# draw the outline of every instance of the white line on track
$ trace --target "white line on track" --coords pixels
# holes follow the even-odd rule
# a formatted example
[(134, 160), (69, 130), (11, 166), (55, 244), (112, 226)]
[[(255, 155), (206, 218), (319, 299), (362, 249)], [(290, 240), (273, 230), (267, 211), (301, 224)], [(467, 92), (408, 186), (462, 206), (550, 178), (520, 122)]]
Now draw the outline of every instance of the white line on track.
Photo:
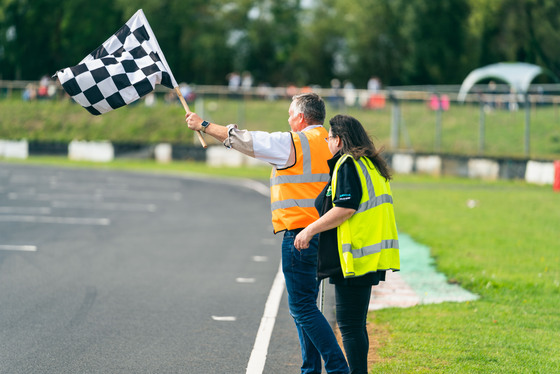
[(25, 251), (32, 252), (37, 251), (37, 246), (31, 245), (0, 245), (0, 250), (15, 251)]
[(100, 190), (96, 190), (96, 194), (106, 197), (122, 197), (136, 199), (160, 199), (165, 200), (178, 201), (182, 199), (182, 194), (179, 192), (170, 192), (148, 191), (138, 191), (124, 190), (120, 191), (103, 189), (98, 189)]
[(255, 191), (260, 194), (264, 196), (270, 196), (270, 187), (267, 185), (263, 184), (263, 183), (248, 179), (242, 179), (238, 181), (238, 184)]
[(120, 183), (121, 184), (107, 183), (102, 181), (80, 182), (62, 181), (55, 177), (43, 177), (21, 176), (14, 176), (9, 181), (10, 184), (29, 184), (45, 186), (48, 185), (51, 189), (64, 190), (70, 189), (73, 190), (94, 190), (102, 187), (107, 189), (128, 190), (128, 185)]
[(84, 209), (105, 210), (124, 211), (139, 212), (137, 211), (155, 212), (157, 208), (155, 204), (148, 204), (126, 203), (103, 203), (99, 202), (95, 203), (89, 202), (58, 201), (57, 201), (51, 201), (51, 206), (54, 208), (73, 209)]
[(95, 200), (99, 200), (103, 197), (93, 194), (58, 194), (36, 193), (37, 194), (29, 193), (17, 193), (13, 192), (8, 194), (8, 198), (12, 200), (20, 200), (47, 201), (57, 199), (66, 199), (89, 200), (87, 201)]
[(266, 256), (253, 256), (252, 259), (254, 262), (266, 262), (268, 261), (268, 257)]
[(0, 209), (0, 213), (5, 214), (5, 213), (26, 214), (51, 214), (51, 208), (47, 207), (15, 207), (1, 206)]
[(11, 184), (43, 184), (56, 182), (57, 177), (53, 176), (39, 176), (23, 174), (14, 174), (10, 177), (9, 182)]
[(95, 190), (101, 188), (113, 190), (128, 190), (129, 186), (122, 184), (109, 184), (101, 182), (96, 183), (92, 182), (81, 183), (63, 182), (56, 182), (50, 181), (49, 187), (54, 190)]
[(237, 279), (236, 277), (236, 282), (239, 283), (255, 283), (256, 279), (254, 278), (248, 278), (238, 277)]
[[(111, 184), (122, 184), (130, 186), (138, 186), (160, 189), (167, 189), (182, 188), (182, 184), (180, 180), (174, 179), (167, 179), (163, 185), (159, 178), (159, 174), (153, 174), (151, 178), (145, 178), (123, 177), (109, 177), (106, 179), (106, 183)], [(170, 177), (174, 178), (178, 176), (174, 175), (167, 175), (167, 177)], [(183, 178), (180, 175), (179, 178)]]
[(246, 374), (260, 374), (263, 372), (266, 361), (267, 352), (275, 322), (284, 288), (284, 281), (281, 264), (276, 275), (265, 306), (264, 312), (257, 334), (248, 364)]
[(41, 216), (19, 215), (0, 215), (0, 222), (11, 222), (34, 223), (45, 223), (64, 224), (87, 225), (109, 226), (110, 220), (107, 218), (92, 218), (70, 217), (61, 217)]
[(104, 198), (147, 199), (156, 199), (170, 201), (178, 201), (182, 199), (182, 195), (179, 193), (163, 193), (122, 191), (124, 192), (95, 191), (90, 193), (17, 193), (13, 192), (8, 194), (8, 198), (12, 200), (17, 200), (21, 199), (30, 200), (38, 200), (42, 201), (49, 200), (77, 200), (98, 201)]
[(212, 319), (216, 321), (225, 322), (232, 322), (236, 321), (236, 317), (234, 316), (212, 316)]

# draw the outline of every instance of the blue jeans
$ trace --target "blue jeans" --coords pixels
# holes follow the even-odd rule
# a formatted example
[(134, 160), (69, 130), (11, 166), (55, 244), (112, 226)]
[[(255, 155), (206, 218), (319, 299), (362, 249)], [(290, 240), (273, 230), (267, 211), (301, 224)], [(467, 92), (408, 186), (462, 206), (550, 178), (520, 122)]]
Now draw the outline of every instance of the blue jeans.
[(282, 247), (282, 264), (288, 296), (290, 314), (294, 319), (298, 332), (303, 361), (301, 369), (301, 374), (320, 374), (322, 369), (321, 356), (324, 360), (327, 373), (347, 374), (349, 370), (344, 355), (328, 322), (318, 308), (317, 301), (319, 283), (316, 276), (317, 264), (318, 234), (313, 238), (308, 249), (298, 251), (294, 246), (294, 238), (300, 230), (285, 231)]
[(367, 374), (367, 360), (369, 348), (369, 340), (366, 326), (368, 310), (372, 286), (351, 286), (335, 284), (336, 310), (336, 315), (337, 321), (341, 334), (350, 369), (350, 374)]

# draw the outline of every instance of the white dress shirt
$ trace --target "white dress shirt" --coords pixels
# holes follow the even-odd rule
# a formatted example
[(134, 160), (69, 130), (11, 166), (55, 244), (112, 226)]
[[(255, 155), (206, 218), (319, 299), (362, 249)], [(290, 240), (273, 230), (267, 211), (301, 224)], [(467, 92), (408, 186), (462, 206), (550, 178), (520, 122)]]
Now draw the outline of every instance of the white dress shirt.
[[(277, 168), (282, 168), (289, 167), (290, 160), (290, 156), (294, 151), (292, 137), (290, 132), (275, 132), (271, 133), (262, 131), (257, 131), (239, 130), (236, 125), (228, 125), (228, 138), (224, 141), (224, 145), (228, 148), (232, 148), (251, 157), (267, 162)], [(302, 130), (303, 132), (312, 129), (323, 125), (311, 125)]]

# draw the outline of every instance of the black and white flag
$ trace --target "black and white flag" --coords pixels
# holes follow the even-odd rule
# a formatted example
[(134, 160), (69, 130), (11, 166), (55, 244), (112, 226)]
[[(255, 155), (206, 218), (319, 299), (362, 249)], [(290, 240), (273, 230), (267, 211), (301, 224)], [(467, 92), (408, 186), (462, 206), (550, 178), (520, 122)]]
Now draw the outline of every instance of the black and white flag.
[(56, 73), (65, 91), (77, 102), (94, 115), (98, 115), (131, 103), (135, 101), (154, 90), (156, 84), (161, 84), (170, 88), (176, 88), (177, 84), (170, 70), (153, 32), (141, 8), (113, 35), (100, 46), (83, 59), (78, 65), (60, 70)]

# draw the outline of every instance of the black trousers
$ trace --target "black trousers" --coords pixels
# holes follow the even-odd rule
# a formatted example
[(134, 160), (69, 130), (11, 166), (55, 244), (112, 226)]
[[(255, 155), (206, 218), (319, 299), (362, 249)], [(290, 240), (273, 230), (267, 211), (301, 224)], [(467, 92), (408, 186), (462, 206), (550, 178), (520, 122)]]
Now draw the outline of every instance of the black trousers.
[(336, 310), (336, 318), (339, 327), (351, 374), (367, 374), (367, 359), (369, 347), (369, 340), (366, 327), (367, 316), (372, 286), (352, 286), (335, 284)]

